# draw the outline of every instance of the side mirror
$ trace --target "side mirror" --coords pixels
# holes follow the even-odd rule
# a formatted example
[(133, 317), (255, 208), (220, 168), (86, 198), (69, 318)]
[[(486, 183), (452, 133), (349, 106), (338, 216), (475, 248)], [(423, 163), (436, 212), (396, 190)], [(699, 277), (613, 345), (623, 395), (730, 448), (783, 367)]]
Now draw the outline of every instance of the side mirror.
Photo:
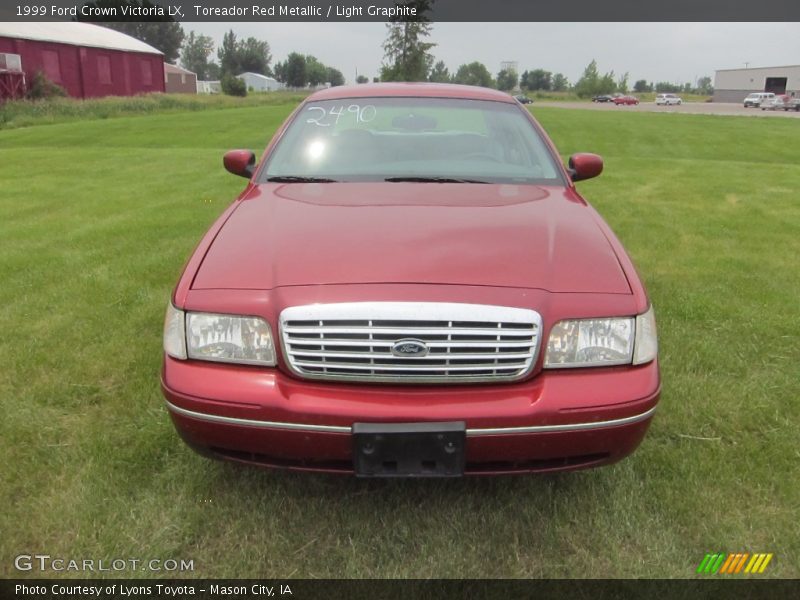
[(570, 156), (568, 165), (570, 174), (573, 181), (579, 181), (592, 178), (600, 175), (603, 169), (603, 160), (599, 155), (588, 153), (578, 153)]
[(254, 173), (256, 160), (255, 155), (251, 150), (231, 150), (225, 153), (223, 159), (223, 163), (225, 167), (230, 173), (250, 179)]

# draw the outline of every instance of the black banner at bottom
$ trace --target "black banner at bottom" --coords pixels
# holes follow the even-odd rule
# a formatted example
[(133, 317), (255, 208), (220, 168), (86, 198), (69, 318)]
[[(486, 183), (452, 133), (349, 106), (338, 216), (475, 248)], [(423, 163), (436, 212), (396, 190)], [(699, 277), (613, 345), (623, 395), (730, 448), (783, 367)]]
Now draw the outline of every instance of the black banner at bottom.
[(776, 599), (800, 597), (800, 580), (754, 580), (714, 578), (691, 580), (607, 580), (597, 579), (575, 580), (369, 580), (243, 579), (238, 580), (188, 579), (164, 580), (124, 579), (20, 579), (0, 581), (0, 598), (19, 600), (107, 600), (114, 599), (143, 600), (152, 599), (175, 600), (263, 599), (296, 600), (323, 598), (350, 600), (405, 600), (449, 598), (468, 599), (528, 599), (563, 598), (571, 600), (589, 599), (593, 600), (637, 598), (724, 599)]

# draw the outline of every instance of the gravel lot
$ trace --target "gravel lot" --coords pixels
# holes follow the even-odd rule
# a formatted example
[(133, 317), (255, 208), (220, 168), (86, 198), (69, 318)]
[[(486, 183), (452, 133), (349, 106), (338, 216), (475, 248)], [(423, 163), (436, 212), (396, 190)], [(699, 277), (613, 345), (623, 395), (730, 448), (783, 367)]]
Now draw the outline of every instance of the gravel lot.
[(718, 103), (702, 102), (684, 103), (680, 105), (664, 106), (658, 106), (653, 102), (645, 102), (631, 106), (621, 105), (617, 106), (611, 103), (578, 102), (556, 101), (535, 101), (534, 107), (541, 106), (574, 109), (624, 111), (655, 112), (665, 112), (691, 114), (710, 114), (764, 117), (800, 118), (800, 112), (794, 111), (763, 111), (759, 109), (749, 108), (745, 109), (740, 103)]

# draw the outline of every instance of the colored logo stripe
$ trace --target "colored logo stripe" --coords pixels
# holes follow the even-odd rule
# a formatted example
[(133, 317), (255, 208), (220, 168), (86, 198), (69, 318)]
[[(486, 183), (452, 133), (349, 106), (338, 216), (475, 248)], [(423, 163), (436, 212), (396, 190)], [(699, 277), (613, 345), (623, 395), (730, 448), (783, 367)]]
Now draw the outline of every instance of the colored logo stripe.
[(733, 553), (729, 554), (725, 553), (707, 553), (696, 570), (697, 574), (762, 574), (773, 557), (773, 553), (757, 553), (753, 554), (745, 553)]

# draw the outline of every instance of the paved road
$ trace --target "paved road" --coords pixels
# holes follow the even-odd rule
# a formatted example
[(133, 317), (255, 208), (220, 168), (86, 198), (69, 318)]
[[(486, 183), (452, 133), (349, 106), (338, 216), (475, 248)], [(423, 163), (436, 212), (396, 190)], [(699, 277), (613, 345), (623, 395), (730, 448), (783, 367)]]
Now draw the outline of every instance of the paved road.
[(669, 106), (658, 106), (653, 102), (646, 102), (631, 106), (621, 105), (617, 106), (612, 103), (575, 102), (557, 101), (537, 101), (532, 107), (553, 107), (571, 109), (647, 112), (662, 112), (692, 114), (734, 115), (756, 117), (800, 118), (800, 112), (794, 111), (765, 111), (755, 108), (744, 108), (740, 103), (713, 103), (695, 102)]

